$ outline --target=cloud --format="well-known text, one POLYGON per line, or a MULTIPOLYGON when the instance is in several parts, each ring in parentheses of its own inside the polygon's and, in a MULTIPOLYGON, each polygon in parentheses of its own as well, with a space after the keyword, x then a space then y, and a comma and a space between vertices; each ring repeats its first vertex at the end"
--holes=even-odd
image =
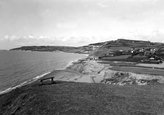
POLYGON ((100 2, 96 4, 98 5, 98 6, 102 8, 105 8, 109 6, 103 2, 100 2))
MULTIPOLYGON (((110 1, 121 2, 156 2, 160 0, 112 0, 110 1)), ((104 0, 106 1, 108 0, 104 0)))
POLYGON ((74 29, 78 27, 79 26, 75 23, 57 23, 56 26, 61 29, 74 29))
POLYGON ((164 33, 164 22, 163 24, 164 16, 164 6, 163 8, 164 1, 160 0, 46 0, 0 0, 0 26, 0 40, 7 44, 10 42, 17 45, 19 44, 30 45, 40 44, 65 45, 78 45, 101 41, 105 40, 116 39, 121 37, 130 38, 144 39, 145 36, 148 39, 160 41, 164 33), (158 35, 155 31, 159 31, 158 35))
MULTIPOLYGON (((134 7, 134 10, 137 5, 138 8, 145 7, 145 8, 149 7, 146 5, 157 5, 157 3, 161 4, 164 2, 160 0, 97 0, 96 3, 97 1, 97 6, 101 8, 108 8, 106 7, 117 9, 119 9, 126 8, 124 9, 131 8, 130 10, 133 10, 134 7)), ((141 9, 137 9, 139 10, 141 9)))

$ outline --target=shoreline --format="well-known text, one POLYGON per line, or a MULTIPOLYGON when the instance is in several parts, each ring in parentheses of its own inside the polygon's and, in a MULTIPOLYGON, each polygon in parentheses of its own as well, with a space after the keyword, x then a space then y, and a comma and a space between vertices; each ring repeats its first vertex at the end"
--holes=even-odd
MULTIPOLYGON (((86 59, 84 57, 83 59, 79 59, 73 60, 67 63, 67 65, 65 67, 57 69, 44 73, 33 78, 23 82, 15 86, 11 87, 8 88, 1 91, 0 90, 0 95, 1 95, 11 92, 11 91, 24 86, 29 85, 32 83, 33 83, 40 79, 44 77, 46 77, 46 75, 48 75, 54 72, 55 71, 65 71, 67 68, 68 67, 72 65, 80 60, 86 59)), ((88 56, 87 54, 86 56, 88 56)))
POLYGON ((18 85, 11 87, 8 88, 4 90, 0 91, 0 95, 4 95, 3 94, 11 92, 11 91, 21 87, 24 86, 28 85, 36 81, 41 78, 50 73, 51 72, 47 72, 43 74, 42 74, 31 79, 23 82, 18 85))

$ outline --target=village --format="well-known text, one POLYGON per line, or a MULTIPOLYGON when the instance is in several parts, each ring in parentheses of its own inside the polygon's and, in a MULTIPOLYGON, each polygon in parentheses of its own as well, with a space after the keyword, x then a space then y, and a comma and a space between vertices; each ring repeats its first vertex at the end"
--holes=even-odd
POLYGON ((124 50, 110 51, 110 52, 103 55, 99 57, 96 58, 99 59, 105 60, 118 61, 128 61, 133 62, 144 63, 148 63, 159 64, 163 62, 162 60, 164 60, 161 57, 160 51, 159 50, 161 49, 153 48, 133 48, 129 50, 124 50))
MULTIPOLYGON (((120 39, 117 40, 104 43, 101 44, 101 47, 99 47, 99 44, 94 44, 94 50, 96 51, 93 56, 89 56, 89 60, 94 60, 99 63, 108 64, 112 67, 110 68, 113 72, 111 73, 109 77, 103 79, 100 83, 106 84, 117 85, 121 85, 119 86, 126 85, 150 85, 161 84, 163 83, 161 79, 157 76, 153 77, 151 77, 150 78, 151 74, 158 73, 155 71, 159 70, 163 71, 163 67, 161 67, 163 62, 163 48, 161 47, 153 46, 153 44, 149 42, 141 41, 135 41, 120 39), (155 67, 151 66, 140 66, 143 64, 152 65, 156 65, 155 67), (141 48, 135 44, 143 44, 141 48), (146 74, 145 71, 150 71, 146 74), (146 46, 145 44, 152 44, 146 46), (137 70, 138 74, 134 72, 136 72, 137 70), (146 69, 144 71, 143 67, 144 68, 146 69), (145 77, 145 76, 149 76, 149 77, 145 77)), ((95 82, 93 77, 92 81, 95 82)))

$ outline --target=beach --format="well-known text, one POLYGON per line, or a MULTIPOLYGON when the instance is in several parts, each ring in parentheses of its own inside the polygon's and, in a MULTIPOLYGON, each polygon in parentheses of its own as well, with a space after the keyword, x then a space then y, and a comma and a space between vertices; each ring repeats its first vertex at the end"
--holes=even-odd
POLYGON ((71 62, 73 63, 66 68, 67 69, 61 70, 56 70, 45 76, 43 78, 54 77, 54 80, 61 81, 81 82, 90 83, 103 83, 104 80, 111 79, 117 79, 118 75, 116 74, 122 74, 121 79, 119 77, 119 81, 116 83, 114 84, 120 84, 128 79, 135 80, 136 82, 142 79, 143 80, 152 80, 157 79, 158 81, 158 83, 164 83, 164 70, 155 69, 149 68, 133 67, 111 66, 111 65, 107 63, 108 64, 103 63, 99 63, 99 60, 92 60, 85 58, 87 59, 82 59, 77 61, 71 62))

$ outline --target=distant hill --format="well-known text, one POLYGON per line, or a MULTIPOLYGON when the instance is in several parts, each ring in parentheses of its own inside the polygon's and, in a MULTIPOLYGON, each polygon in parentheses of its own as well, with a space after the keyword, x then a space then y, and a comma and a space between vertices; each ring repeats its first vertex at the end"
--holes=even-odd
POLYGON ((23 46, 18 48, 10 49, 13 50, 32 51, 41 51, 48 52, 59 51, 75 53, 79 53, 90 54, 94 56, 100 56, 105 54, 108 53, 115 51, 121 50, 125 50, 127 51, 133 48, 133 49, 138 48, 157 48, 162 52, 164 52, 164 44, 162 43, 156 43, 148 41, 137 40, 119 39, 117 40, 108 41, 104 42, 94 43, 84 46, 79 47, 61 46, 23 46))
POLYGON ((157 43, 148 41, 136 40, 120 39, 112 41, 108 41, 101 43, 91 44, 94 45, 99 45, 101 46, 97 48, 94 52, 95 53, 91 53, 95 56, 99 56, 98 57, 106 54, 110 54, 108 53, 119 51, 119 50, 128 51, 132 49, 148 48, 155 48, 159 50, 161 53, 162 49, 164 52, 164 44, 162 43, 157 43))
POLYGON ((11 49, 10 50, 10 51, 14 50, 25 51, 34 51, 49 52, 60 51, 65 52, 76 53, 80 53, 87 54, 91 52, 92 51, 92 47, 87 46, 77 47, 63 46, 22 46, 22 47, 11 49))

